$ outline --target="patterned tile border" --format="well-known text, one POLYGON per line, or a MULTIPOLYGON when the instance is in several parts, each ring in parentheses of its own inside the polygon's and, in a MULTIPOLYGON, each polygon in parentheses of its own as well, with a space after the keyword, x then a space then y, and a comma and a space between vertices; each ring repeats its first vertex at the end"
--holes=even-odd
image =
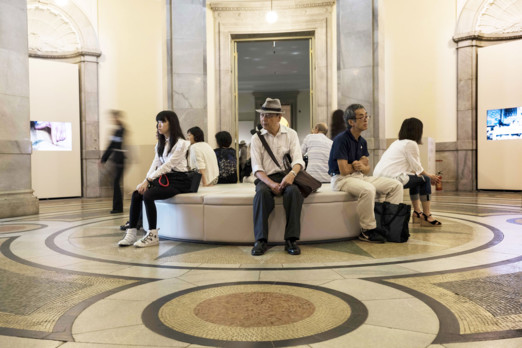
POLYGON ((54 321, 51 332, 46 331, 30 330, 8 327, 0 327, 0 335, 16 336, 20 337, 42 339, 69 341, 74 341, 72 334, 72 326, 77 316, 86 308, 104 298, 121 291, 140 285, 156 281, 159 279, 147 279, 134 277, 114 276, 89 272, 70 271, 42 265, 22 259, 12 253, 10 248, 13 241, 20 237, 12 237, 5 240, 0 246, 0 253, 8 259, 21 265, 49 272, 87 277, 96 277, 104 279, 109 279, 131 281, 131 283, 115 287, 109 290, 103 290, 95 295, 83 300, 80 299, 77 303, 65 311, 59 310, 58 318, 54 321))
POLYGON ((32 231, 45 228, 49 226, 48 225, 37 223, 0 223, 0 234, 4 234, 17 233, 32 231))
POLYGON ((415 289, 422 286, 423 279, 430 277, 443 275, 442 279, 446 279, 452 275, 462 273, 473 271, 490 269, 494 267, 512 264, 522 261, 522 255, 514 258, 485 265, 458 269, 456 270, 431 272, 418 274, 378 277, 361 278, 362 279, 398 289, 415 297, 427 304, 436 314, 439 319, 440 325, 439 333, 432 344, 441 344, 490 340, 495 340, 509 338, 522 337, 522 329, 502 330, 502 329, 494 331, 477 333, 461 333, 462 329, 456 315, 449 307, 438 301, 424 288, 425 293, 415 289))
MULTIPOLYGON (((503 233, 497 228, 487 224, 462 218, 452 218, 458 221, 464 221, 472 224, 476 224, 484 227, 492 232, 493 236, 488 242, 482 245, 466 250, 449 254, 411 259, 403 260, 368 263, 337 265, 287 267, 282 268, 278 267, 249 267, 241 268, 219 267, 200 267, 192 265, 183 266, 163 265, 141 263, 111 260, 74 253, 63 249, 56 245, 55 240, 57 236, 69 230, 70 228, 62 229, 52 234, 46 238, 45 243, 48 248, 58 253, 81 259, 115 264, 157 268, 176 269, 220 270, 233 271, 269 271, 285 271, 289 269, 296 270, 328 269, 351 268, 356 268, 372 266, 394 265, 401 264, 435 260, 464 255, 493 247, 502 241, 504 237, 503 233)), ((75 228, 112 219, 104 219, 77 225, 71 228, 75 228)), ((437 215, 445 217, 442 213, 437 215)))

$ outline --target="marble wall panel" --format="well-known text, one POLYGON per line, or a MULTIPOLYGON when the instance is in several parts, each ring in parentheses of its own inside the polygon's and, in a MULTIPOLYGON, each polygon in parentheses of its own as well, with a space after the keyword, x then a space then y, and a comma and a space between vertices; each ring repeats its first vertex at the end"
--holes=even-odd
POLYGON ((208 133, 207 120, 207 97, 206 44, 206 2, 202 0, 182 0, 173 1, 171 11, 172 35, 171 39, 172 49, 170 53, 172 61, 172 74, 169 85, 173 85, 169 103, 180 118, 181 127, 185 130, 196 125, 201 127, 204 133, 208 133))
POLYGON ((373 102, 373 85, 372 81, 373 77, 373 67, 361 67, 357 68, 345 69, 341 71, 340 86, 340 90, 338 91, 340 95, 339 101, 341 105, 346 105, 345 108, 349 105, 348 100, 354 100, 365 106, 368 112, 371 110, 373 102))
POLYGON ((174 83, 173 99, 174 105, 174 110, 177 110, 181 108, 195 108, 197 109, 206 107, 206 76, 199 74, 175 74, 174 83))
POLYGON ((30 136, 29 130, 30 126, 29 121, 29 98, 4 94, 0 94, 0 121, 2 126, 0 128, 0 139, 19 140, 26 139, 24 140, 29 140, 30 136))
POLYGON ((37 198, 32 194, 32 190, 29 190, 25 192, 12 192, 4 193, 0 191, 0 219, 3 218, 20 216, 33 215, 38 213, 39 209, 39 202, 37 198))
POLYGON ((9 0, 5 1, 0 1, 0 33, 8 33, 8 35, 4 34, 0 35, 0 48, 8 50, 14 53, 25 54, 27 55, 27 44, 28 40, 27 29, 23 30, 15 30, 13 29, 19 27, 27 28, 26 2, 18 0, 9 0))
POLYGON ((475 151, 469 151, 463 150, 457 152, 456 164, 458 164, 457 173, 457 187, 459 191, 472 191, 476 190, 476 180, 475 173, 474 169, 476 168, 476 156, 475 151))
POLYGON ((100 171, 98 165, 99 159, 84 159, 82 165, 82 195, 85 197, 100 197, 101 193, 100 184, 100 171))
MULTIPOLYGON (((98 91, 98 64, 95 62, 82 62, 80 65, 80 78, 82 81, 82 92, 97 95, 98 91)), ((94 95, 90 95, 91 98, 94 95)))
POLYGON ((82 145, 84 151, 93 151, 95 153, 100 150, 99 143, 99 126, 98 122, 85 122, 81 124, 83 125, 82 130, 84 133, 83 143, 82 145))
POLYGON ((25 140, 4 140, 0 139, 0 154, 32 154, 32 144, 29 139, 25 140))
POLYGON ((172 2, 172 13, 173 17, 172 24, 172 37, 175 42, 179 39, 183 39, 189 37, 193 39, 199 39, 204 42, 206 38, 205 17, 205 13, 206 9, 205 0, 176 0, 172 2))
POLYGON ((9 56, 11 52, 11 51, 4 49, 0 48, 0 81, 2 81, 2 83, 0 83, 0 94, 9 94, 8 91, 9 90, 7 82, 8 78, 9 70, 8 72, 9 56))
POLYGON ((474 138, 475 129, 472 128, 473 121, 472 120, 474 113, 473 111, 468 109, 469 110, 459 110, 457 113, 457 123, 458 137, 459 141, 475 139, 474 138))
POLYGON ((352 32, 345 34, 341 40, 339 45, 340 51, 339 60, 338 64, 342 70, 346 69, 371 66, 373 65, 373 52, 372 35, 371 31, 359 31, 357 32, 352 32))
POLYGON ((207 122, 207 109, 183 108, 176 108, 175 111, 179 118, 181 127, 185 135, 189 128, 196 126, 200 127, 203 131, 205 135, 205 141, 209 142, 208 139, 213 138, 214 134, 208 134, 208 131, 206 131, 208 125, 207 122))
POLYGON ((206 74, 206 59, 205 48, 201 44, 201 40, 189 39, 177 39, 173 51, 173 73, 196 74, 206 74))
POLYGON ((0 180, 0 192, 11 191, 15 191, 23 189, 31 189, 31 158, 30 153, 20 154, 21 153, 11 154, 2 153, 0 156, 0 171, 2 180, 0 180))
POLYGON ((473 63, 472 50, 464 48, 459 48, 457 55, 458 73, 459 79, 471 79, 473 76, 473 63))
POLYGON ((473 90, 472 86, 473 80, 469 79, 458 79, 457 91, 458 95, 457 102, 457 110, 469 110, 473 108, 472 101, 472 96, 473 90))
POLYGON ((6 94, 14 95, 18 96, 29 97, 29 81, 28 58, 27 53, 17 53, 11 52, 8 56, 7 67, 7 79, 5 83, 6 94))
POLYGON ((371 30, 372 26, 372 16, 373 6, 372 1, 348 0, 344 0, 342 1, 337 1, 338 24, 339 28, 338 33, 338 37, 341 37, 347 34, 359 31, 371 30))

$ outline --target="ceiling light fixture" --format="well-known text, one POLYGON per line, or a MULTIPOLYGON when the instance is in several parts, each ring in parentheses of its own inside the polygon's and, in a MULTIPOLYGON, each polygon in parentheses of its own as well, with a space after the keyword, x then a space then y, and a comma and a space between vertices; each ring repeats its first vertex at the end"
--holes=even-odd
POLYGON ((274 0, 270 0, 270 11, 266 13, 266 14, 265 18, 267 23, 272 24, 276 22, 278 18, 278 15, 276 11, 273 11, 273 6, 272 1, 274 0))

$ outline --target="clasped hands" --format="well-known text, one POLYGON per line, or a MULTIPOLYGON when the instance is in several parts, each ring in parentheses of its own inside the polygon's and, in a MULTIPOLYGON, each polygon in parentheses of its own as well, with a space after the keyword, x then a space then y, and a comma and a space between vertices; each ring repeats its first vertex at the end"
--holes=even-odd
POLYGON ((369 164, 369 162, 368 157, 364 156, 363 155, 360 159, 360 160, 353 161, 352 164, 351 164, 355 172, 356 171, 362 172, 369 164))
POLYGON ((269 186, 273 193, 278 196, 282 194, 284 189, 288 186, 293 184, 295 177, 292 173, 289 172, 283 179, 280 183, 279 183, 272 181, 269 186))

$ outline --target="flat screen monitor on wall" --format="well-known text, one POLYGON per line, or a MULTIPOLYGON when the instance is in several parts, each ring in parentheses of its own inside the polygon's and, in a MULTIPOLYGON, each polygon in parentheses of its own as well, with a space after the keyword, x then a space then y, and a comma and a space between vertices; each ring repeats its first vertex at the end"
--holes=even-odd
POLYGON ((68 122, 38 121, 30 121, 30 130, 32 147, 33 151, 72 151, 72 124, 68 122))
POLYGON ((513 108, 508 108, 487 110, 487 116, 486 120, 487 130, 487 140, 503 140, 522 139, 522 107, 511 107, 513 108))

